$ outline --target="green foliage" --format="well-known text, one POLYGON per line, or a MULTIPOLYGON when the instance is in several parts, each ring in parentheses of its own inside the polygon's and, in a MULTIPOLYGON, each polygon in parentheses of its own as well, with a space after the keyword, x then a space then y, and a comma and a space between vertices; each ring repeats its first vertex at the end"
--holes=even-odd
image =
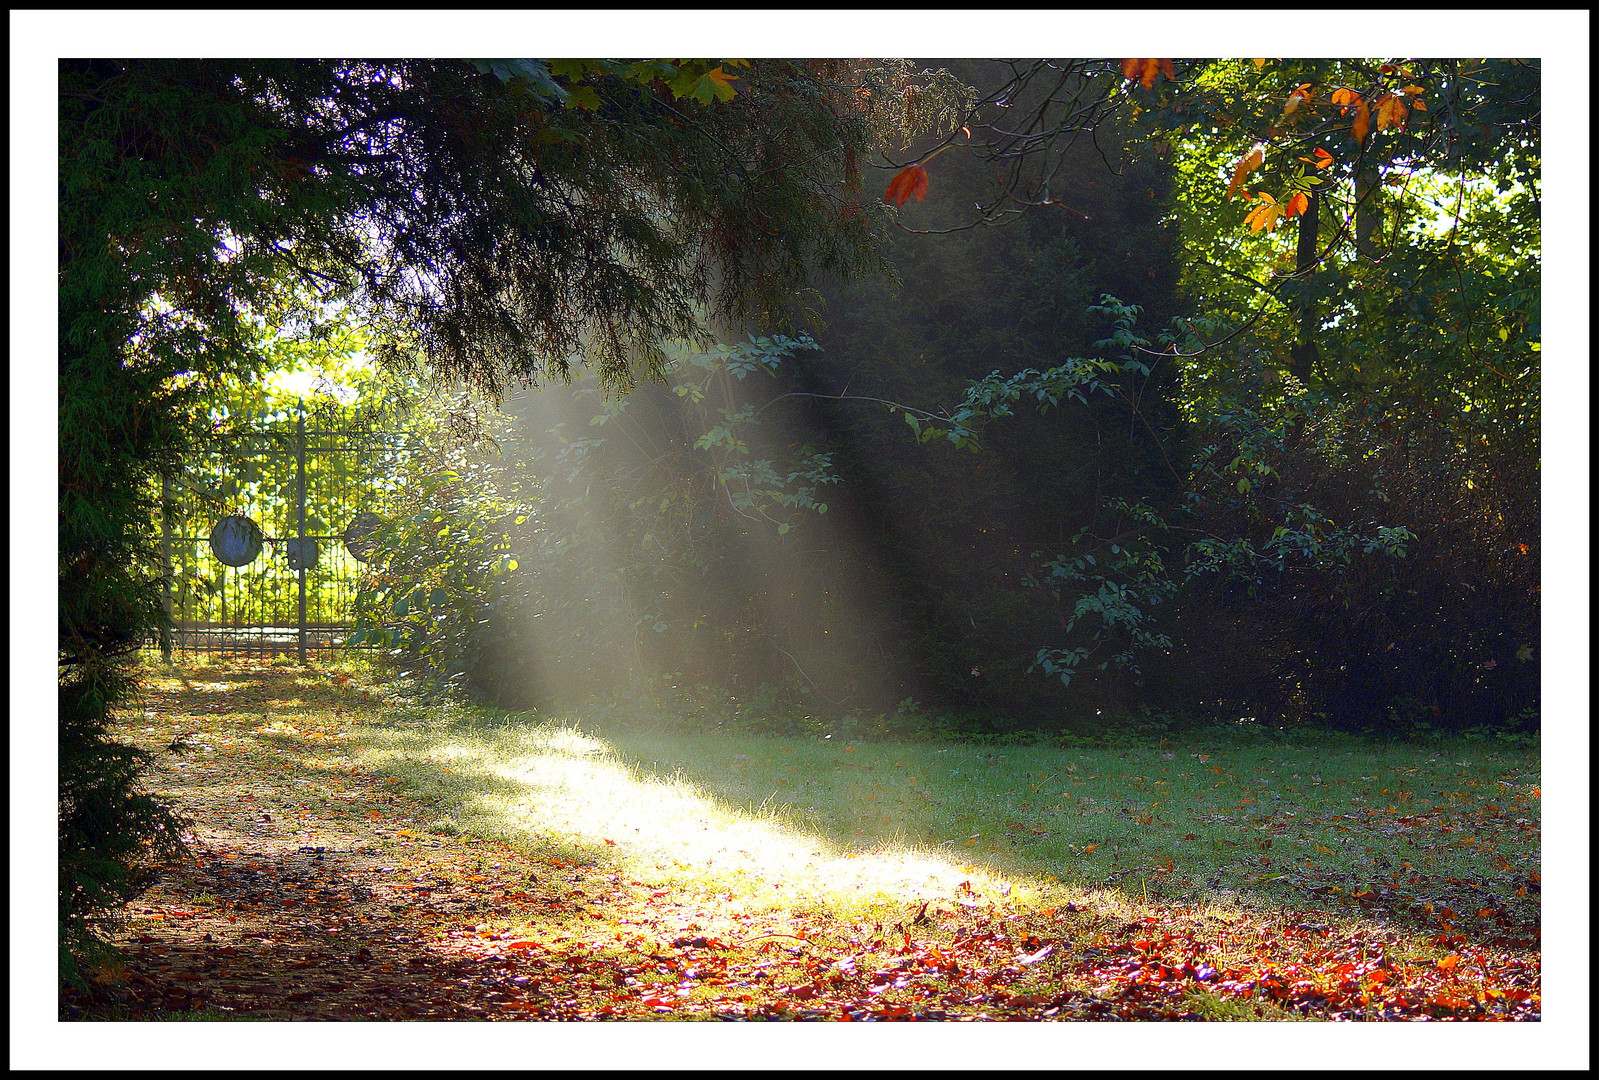
POLYGON ((426 677, 436 690, 455 687, 505 703, 542 702, 559 685, 568 696, 599 686, 638 685, 650 672, 703 664, 727 643, 728 623, 709 614, 715 604, 748 605, 748 597, 729 597, 714 571, 740 536, 786 537, 793 528, 828 513, 819 491, 836 480, 826 454, 798 446, 787 463, 776 463, 745 380, 758 373, 769 377, 794 353, 816 348, 810 339, 753 335, 741 343, 703 351, 672 345, 665 384, 620 400, 603 397, 595 380, 578 380, 571 390, 547 388, 511 404, 511 415, 479 417, 476 423, 432 421, 432 450, 409 461, 393 521, 376 537, 382 564, 366 581, 356 603, 360 616, 354 643, 379 645, 426 677), (662 653, 659 664, 644 664, 645 642, 662 653), (659 409, 673 420, 663 430, 659 409))
POLYGON ((278 60, 64 60, 59 67, 59 400, 61 749, 64 941, 81 942, 90 924, 133 893, 125 867, 141 844, 167 844, 158 822, 131 793, 137 770, 104 748, 105 720, 132 692, 126 658, 163 625, 153 495, 205 427, 211 404, 281 361, 278 331, 332 334, 342 304, 372 330, 373 353, 392 367, 411 363, 495 391, 513 374, 542 378, 590 361, 615 385, 660 362, 663 337, 705 338, 706 311, 781 320, 813 275, 846 275, 873 267, 872 241, 888 214, 859 195, 857 161, 875 139, 929 110, 904 108, 904 64, 769 61, 742 68, 730 100, 731 72, 694 60, 620 69, 525 62, 278 60), (98 776, 71 777, 74 762, 98 776))

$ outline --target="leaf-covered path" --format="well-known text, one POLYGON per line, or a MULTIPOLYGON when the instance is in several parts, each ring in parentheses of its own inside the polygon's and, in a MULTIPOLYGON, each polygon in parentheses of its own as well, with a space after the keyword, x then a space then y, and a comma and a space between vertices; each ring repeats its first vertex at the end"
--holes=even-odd
POLYGON ((531 851, 438 828, 436 810, 363 760, 355 730, 383 714, 383 702, 347 678, 260 663, 152 676, 141 714, 125 718, 125 734, 161 755, 153 785, 191 817, 194 860, 164 871, 158 883, 130 905, 121 966, 105 971, 93 993, 65 996, 62 1017, 146 1019, 179 1011, 260 1020, 549 1019, 900 1020, 1041 1019, 1537 1019, 1540 1006, 1537 952, 1494 950, 1448 934, 1431 938, 1329 911, 1250 912, 1134 901, 1108 889, 1042 905, 971 867, 970 879, 887 908, 836 910, 814 902, 750 904, 737 881, 695 891, 631 865, 556 848, 531 851))

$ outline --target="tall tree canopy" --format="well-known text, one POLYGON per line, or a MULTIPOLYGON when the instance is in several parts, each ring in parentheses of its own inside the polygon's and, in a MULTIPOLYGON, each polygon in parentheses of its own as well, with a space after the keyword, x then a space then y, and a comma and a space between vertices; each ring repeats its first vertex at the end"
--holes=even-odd
POLYGON ((380 357, 392 363, 425 361, 435 373, 496 392, 512 377, 563 375, 574 360, 594 365, 613 386, 658 363, 664 337, 708 338, 714 319, 790 319, 813 275, 850 274, 877 266, 873 241, 888 212, 860 190, 859 163, 887 133, 938 119, 938 95, 906 95, 910 72, 905 63, 826 61, 215 61, 71 60, 59 64, 61 915, 67 944, 89 941, 88 918, 112 910, 130 890, 129 863, 143 841, 173 842, 178 825, 147 800, 130 798, 140 761, 105 736, 108 714, 132 686, 128 656, 161 625, 160 572, 150 529, 154 477, 171 468, 196 428, 197 404, 222 378, 253 375, 267 364, 263 328, 317 327, 331 305, 352 305, 376 331, 380 357))

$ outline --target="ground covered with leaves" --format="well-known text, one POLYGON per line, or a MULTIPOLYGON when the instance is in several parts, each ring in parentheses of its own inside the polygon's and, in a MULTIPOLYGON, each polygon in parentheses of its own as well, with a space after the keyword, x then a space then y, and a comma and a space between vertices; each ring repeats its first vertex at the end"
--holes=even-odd
MULTIPOLYGON (((1525 756, 1467 770, 1385 762, 1406 787, 1377 776, 1373 759, 1345 751, 1376 788, 1315 799, 1260 762, 1287 760, 1165 745, 1145 752, 806 744, 730 736, 704 742, 597 734, 572 721, 406 703, 358 673, 239 662, 152 671, 142 708, 123 717, 122 735, 160 753, 152 784, 192 819, 192 856, 129 906, 116 961, 88 989, 63 992, 62 1019, 361 1020, 447 1019, 958 1020, 1537 1020, 1540 1016, 1537 786, 1525 756), (1181 790, 1201 776, 1225 807, 1181 790)), ((1314 755, 1317 786, 1337 787, 1331 755, 1314 755)))

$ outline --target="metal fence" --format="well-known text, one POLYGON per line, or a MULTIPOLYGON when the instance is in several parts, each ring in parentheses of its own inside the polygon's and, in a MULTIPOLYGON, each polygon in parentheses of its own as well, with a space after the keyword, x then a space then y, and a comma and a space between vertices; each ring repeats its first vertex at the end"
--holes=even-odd
POLYGON ((353 411, 323 403, 310 413, 303 407, 229 417, 224 429, 186 458, 179 472, 162 479, 162 501, 171 511, 161 517, 166 607, 173 619, 172 653, 179 657, 200 652, 242 657, 296 656, 301 663, 345 648, 352 629, 352 607, 371 549, 363 539, 374 523, 387 520, 403 470, 404 456, 415 451, 411 433, 375 430, 369 416, 360 423, 353 411), (253 544, 215 542, 222 521, 241 515, 255 525, 253 544))

